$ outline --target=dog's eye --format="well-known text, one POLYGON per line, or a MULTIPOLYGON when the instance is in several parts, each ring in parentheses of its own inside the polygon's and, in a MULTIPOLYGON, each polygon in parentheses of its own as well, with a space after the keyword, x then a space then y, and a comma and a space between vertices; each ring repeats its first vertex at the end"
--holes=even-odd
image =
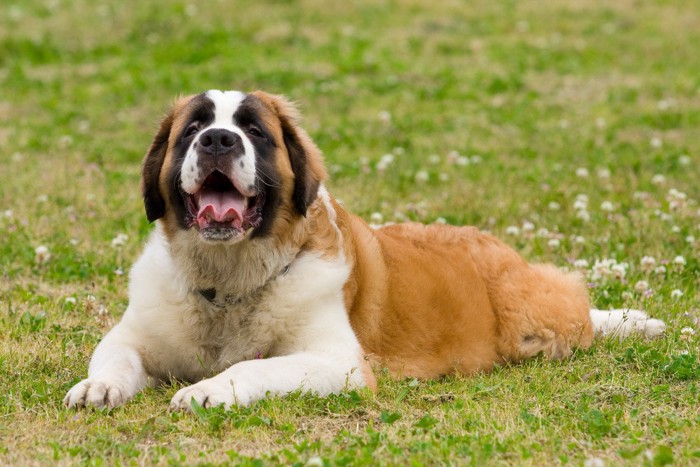
POLYGON ((260 130, 256 127, 252 126, 247 130, 247 134, 256 138, 264 138, 264 136, 260 130))
POLYGON ((196 134, 199 130, 199 125, 196 123, 191 123, 187 128, 184 134, 184 138, 188 138, 196 134))

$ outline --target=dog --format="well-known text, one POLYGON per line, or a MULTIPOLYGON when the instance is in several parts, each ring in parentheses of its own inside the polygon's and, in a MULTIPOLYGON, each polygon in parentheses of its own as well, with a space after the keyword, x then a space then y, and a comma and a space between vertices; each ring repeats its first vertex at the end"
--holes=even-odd
POLYGON ((147 219, 157 224, 130 273, 129 304, 121 320, 99 343, 90 361, 88 377, 68 391, 63 403, 69 407, 117 407, 147 386, 178 379, 192 384, 176 392, 169 408, 191 411, 193 400, 202 407, 246 405, 270 395, 284 395, 297 389, 325 395, 353 388, 377 388, 373 367, 383 367, 396 377, 434 378, 455 373, 469 375, 542 354, 551 359, 564 359, 576 348, 589 348, 596 332, 627 335, 636 330, 653 337, 663 332, 665 324, 639 311, 591 311, 587 289, 578 274, 562 271, 550 265, 530 264, 504 243, 476 228, 406 223, 374 229, 340 205, 323 186, 327 176, 320 150, 299 125, 300 116, 294 104, 283 97, 260 92, 212 91, 178 99, 162 122, 143 160, 141 186, 147 219))

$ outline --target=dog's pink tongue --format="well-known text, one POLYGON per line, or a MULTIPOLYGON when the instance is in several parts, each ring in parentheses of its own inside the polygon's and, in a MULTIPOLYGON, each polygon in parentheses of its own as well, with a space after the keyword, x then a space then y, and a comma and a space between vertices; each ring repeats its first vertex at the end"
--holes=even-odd
POLYGON ((205 228, 209 227, 214 223, 232 223, 236 228, 241 228, 244 209, 244 197, 236 191, 230 191, 222 192, 205 189, 201 194, 199 201, 200 209, 197 216, 197 222, 200 228, 205 228))

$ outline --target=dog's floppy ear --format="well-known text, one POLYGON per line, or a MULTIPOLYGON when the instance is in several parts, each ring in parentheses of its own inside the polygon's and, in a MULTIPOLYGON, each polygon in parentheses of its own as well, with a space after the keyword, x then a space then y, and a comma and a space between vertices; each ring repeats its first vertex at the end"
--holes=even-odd
POLYGON ((306 132, 299 126, 300 115, 295 105, 282 96, 278 95, 273 96, 258 92, 259 96, 264 95, 265 99, 270 103, 276 112, 281 123, 284 142, 289 155, 291 167, 295 178, 292 199, 294 207, 300 214, 305 216, 307 209, 317 197, 320 184, 327 176, 321 152, 306 132))
POLYGON ((164 216, 165 212, 165 201, 163 195, 160 190, 159 183, 160 174, 167 150, 169 142, 169 137, 174 118, 174 110, 171 110, 167 116, 163 119, 157 132, 144 158, 142 169, 141 188, 148 221, 152 222, 164 216))

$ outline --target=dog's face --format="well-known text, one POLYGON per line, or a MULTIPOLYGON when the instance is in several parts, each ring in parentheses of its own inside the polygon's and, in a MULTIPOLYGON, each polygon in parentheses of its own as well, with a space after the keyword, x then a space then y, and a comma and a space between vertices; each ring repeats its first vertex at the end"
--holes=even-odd
POLYGON ((319 185, 325 176, 320 152, 302 129, 297 126, 298 115, 293 105, 280 96, 272 96, 262 92, 247 93, 213 90, 178 100, 163 121, 145 157, 142 178, 142 191, 149 221, 163 218, 168 235, 172 235, 177 229, 198 231, 202 240, 209 242, 233 242, 268 234, 279 217, 287 219, 304 215, 309 205, 316 197, 319 185))

